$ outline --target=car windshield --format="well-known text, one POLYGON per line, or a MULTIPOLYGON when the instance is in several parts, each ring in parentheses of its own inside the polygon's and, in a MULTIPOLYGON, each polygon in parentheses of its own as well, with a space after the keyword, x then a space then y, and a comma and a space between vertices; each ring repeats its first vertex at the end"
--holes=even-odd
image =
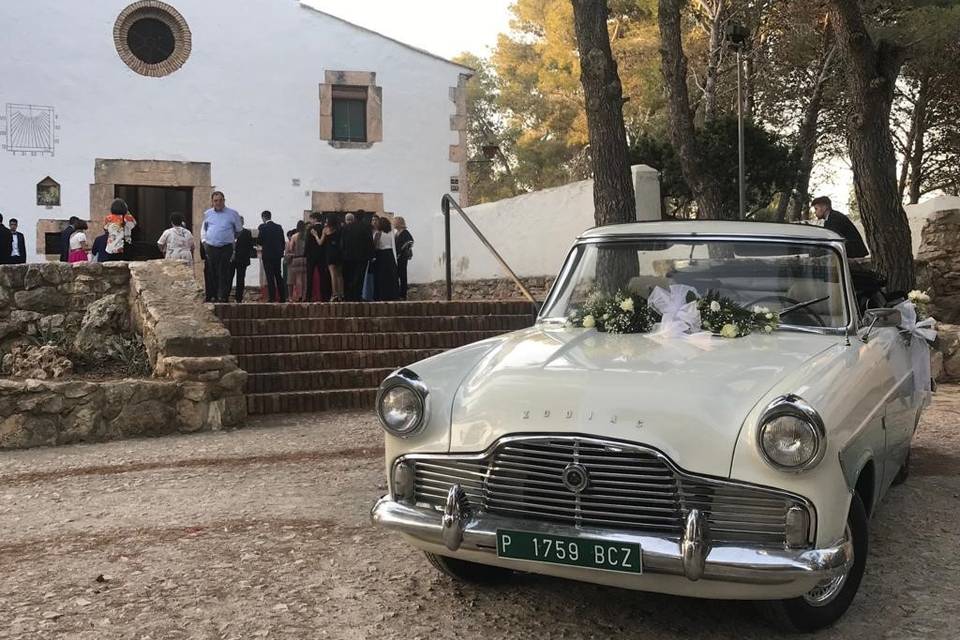
POLYGON ((761 306, 781 314, 781 326, 842 329, 848 325, 840 254, 828 245, 791 243, 787 241, 715 241, 642 239, 635 241, 614 241, 579 245, 569 257, 563 276, 541 317, 545 319, 567 318, 594 293, 612 295, 620 291, 647 298, 655 286, 666 288, 674 284, 693 286, 701 296, 714 292, 748 308, 761 306))

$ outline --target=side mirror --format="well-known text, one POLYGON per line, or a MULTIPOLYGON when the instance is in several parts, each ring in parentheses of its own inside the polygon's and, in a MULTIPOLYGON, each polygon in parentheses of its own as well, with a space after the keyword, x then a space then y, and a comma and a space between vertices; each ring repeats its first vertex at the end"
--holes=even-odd
POLYGON ((898 328, 902 322, 900 310, 887 308, 867 309, 864 315, 862 324, 866 326, 866 330, 862 337, 863 342, 868 342, 871 332, 876 328, 898 328))

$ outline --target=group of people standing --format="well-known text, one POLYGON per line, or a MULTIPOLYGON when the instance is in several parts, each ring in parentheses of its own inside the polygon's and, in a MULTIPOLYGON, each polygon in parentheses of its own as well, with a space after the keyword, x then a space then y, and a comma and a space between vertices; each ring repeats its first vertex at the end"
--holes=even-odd
POLYGON ((313 213, 308 221, 298 222, 296 228, 288 232, 282 255, 282 272, 278 277, 275 271, 279 246, 275 238, 277 231, 268 227, 266 220, 259 230, 258 242, 262 248, 269 300, 282 302, 288 299, 282 293, 289 292, 289 300, 297 302, 328 301, 390 301, 407 299, 407 265, 413 254, 413 238, 402 217, 389 218, 360 210, 345 215, 342 222, 338 214, 313 213))
POLYGON ((60 233, 60 261, 69 263, 118 261, 126 259, 125 252, 130 246, 133 230, 137 224, 135 217, 130 213, 127 204, 121 199, 115 199, 111 205, 110 212, 104 217, 102 234, 94 238, 90 236, 88 223, 74 216, 70 218, 67 225, 60 233))
MULTIPOLYGON (((216 190, 211 197, 211 207, 205 211, 200 232, 200 257, 204 262, 205 299, 209 302, 227 302, 236 277, 236 302, 243 302, 246 271, 259 250, 266 288, 266 300, 271 302, 382 301, 406 300, 408 287, 407 266, 413 255, 414 240, 403 217, 380 216, 361 210, 344 215, 315 213, 287 233, 273 221, 271 211, 263 211, 256 239, 237 211, 226 206, 224 193, 216 190)), ((70 263, 123 260, 130 247, 137 222, 122 199, 115 199, 104 220, 102 236, 90 237, 88 223, 72 216, 61 234, 61 261, 70 263)), ((194 263, 194 238, 181 213, 172 213, 169 226, 156 242, 165 259, 194 263)), ((23 234, 17 231, 17 221, 11 218, 8 230, 0 214, 0 264, 26 263, 26 250, 23 234)))
POLYGON ((9 222, 9 227, 5 226, 3 222, 4 218, 0 213, 0 265, 5 264, 24 264, 26 261, 26 248, 23 233, 18 231, 18 220, 12 217, 9 222))

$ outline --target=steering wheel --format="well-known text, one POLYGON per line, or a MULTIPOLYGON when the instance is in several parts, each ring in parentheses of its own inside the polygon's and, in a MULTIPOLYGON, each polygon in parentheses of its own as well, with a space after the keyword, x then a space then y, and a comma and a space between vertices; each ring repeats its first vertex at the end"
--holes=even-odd
MULTIPOLYGON (((801 302, 784 295, 776 294, 762 297, 748 304, 746 308, 751 309, 755 306, 764 303, 778 302, 783 304, 784 308, 802 304, 801 302)), ((821 317, 811 311, 809 307, 805 307, 788 312, 786 315, 797 314, 803 314, 817 326, 822 327, 827 327, 821 317)))

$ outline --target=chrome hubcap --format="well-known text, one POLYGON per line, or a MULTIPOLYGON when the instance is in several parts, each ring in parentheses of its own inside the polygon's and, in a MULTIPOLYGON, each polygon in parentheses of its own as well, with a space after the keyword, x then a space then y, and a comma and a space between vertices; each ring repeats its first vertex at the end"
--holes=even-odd
MULTIPOLYGON (((843 588, 855 560, 851 556, 850 568, 842 574, 825 580, 816 585, 813 589, 803 596, 805 601, 810 605, 816 607, 820 607, 825 606, 834 600, 843 588)), ((846 538, 852 540, 852 535, 849 524, 846 529, 846 538)))

